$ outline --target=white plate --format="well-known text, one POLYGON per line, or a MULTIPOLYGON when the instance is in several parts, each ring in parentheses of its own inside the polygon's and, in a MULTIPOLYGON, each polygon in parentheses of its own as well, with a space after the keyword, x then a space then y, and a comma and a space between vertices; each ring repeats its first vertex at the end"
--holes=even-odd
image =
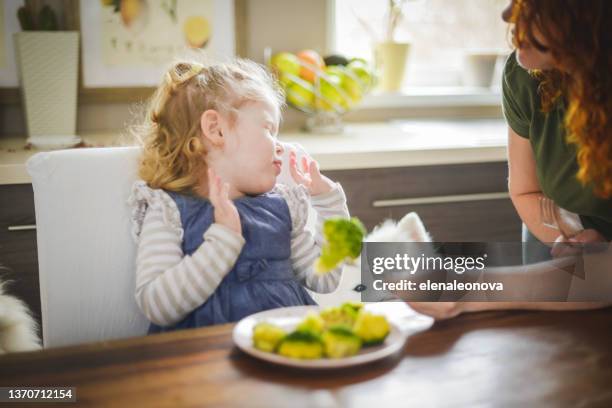
POLYGON ((313 360, 302 360, 289 358, 276 354, 262 351, 254 348, 252 340, 253 328, 257 323, 264 322, 272 323, 290 331, 310 312, 320 313, 321 307, 317 306, 296 306, 292 307, 273 309, 257 313, 244 318, 238 322, 233 331, 233 340, 237 347, 248 354, 266 361, 287 366, 314 369, 325 369, 346 367, 364 364, 390 356, 401 350, 404 345, 406 337, 394 323, 390 322, 391 329, 389 334, 382 345, 363 347, 357 355, 338 359, 330 359, 324 358, 313 360))

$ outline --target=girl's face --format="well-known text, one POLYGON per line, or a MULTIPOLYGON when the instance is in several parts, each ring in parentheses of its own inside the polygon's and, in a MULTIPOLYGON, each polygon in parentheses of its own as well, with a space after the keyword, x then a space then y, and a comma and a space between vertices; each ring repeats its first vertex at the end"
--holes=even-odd
MULTIPOLYGON (((533 35, 540 46, 544 47, 543 51, 537 48, 527 40, 523 41, 520 47, 517 44, 516 38, 512 40, 516 47, 516 57, 518 62, 523 68, 528 69, 548 70, 551 69, 556 68, 551 52, 547 49, 548 44, 540 32, 537 27, 533 27, 533 35)), ((514 0, 512 0, 502 13, 502 18, 506 23, 511 23, 512 7, 514 0)), ((512 33, 514 37, 515 33, 513 28, 512 33)))
POLYGON ((261 194, 270 190, 275 186, 277 176, 281 173, 282 162, 281 157, 283 149, 277 139, 280 116, 278 108, 270 102, 265 101, 253 101, 245 104, 239 109, 234 126, 224 129, 225 143, 223 152, 225 167, 222 172, 232 187, 241 193, 251 195, 261 194))

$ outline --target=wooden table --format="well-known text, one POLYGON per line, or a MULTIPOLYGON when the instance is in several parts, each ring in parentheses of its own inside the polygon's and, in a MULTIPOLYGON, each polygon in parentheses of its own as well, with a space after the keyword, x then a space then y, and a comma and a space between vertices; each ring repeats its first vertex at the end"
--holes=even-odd
POLYGON ((232 325, 228 325, 34 352, 0 356, 0 386, 75 386, 79 406, 169 406, 353 407, 460 406, 554 406, 612 406, 612 308, 595 311, 571 312, 492 312, 467 315, 448 321, 436 323, 429 329, 410 336, 401 355, 358 368, 311 372, 273 366, 250 357, 235 348, 231 339, 232 325))

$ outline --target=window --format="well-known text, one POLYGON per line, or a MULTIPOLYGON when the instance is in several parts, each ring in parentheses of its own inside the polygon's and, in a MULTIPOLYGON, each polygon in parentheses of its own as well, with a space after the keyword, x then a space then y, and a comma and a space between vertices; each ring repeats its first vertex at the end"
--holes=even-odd
MULTIPOLYGON (((459 95, 477 96, 482 103, 485 99, 498 104, 499 83, 503 59, 510 51, 508 28, 506 23, 501 20, 501 13, 510 0, 406 0, 402 7, 404 17, 396 29, 395 41, 406 41, 411 43, 401 94, 426 96, 459 95), (470 76, 469 55, 499 54, 490 88, 483 85, 470 76)), ((388 2, 371 0, 334 0, 333 17, 334 24, 332 49, 341 55, 361 57, 372 60, 373 34, 382 39, 385 16, 388 11, 388 2), (364 22, 373 29, 370 33, 364 27, 364 22)))

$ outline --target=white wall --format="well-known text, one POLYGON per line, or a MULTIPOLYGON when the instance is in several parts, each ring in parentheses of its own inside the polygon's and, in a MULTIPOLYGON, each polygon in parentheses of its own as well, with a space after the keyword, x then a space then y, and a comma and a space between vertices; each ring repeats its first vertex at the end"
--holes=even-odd
MULTIPOLYGON (((291 51, 296 52, 302 49, 311 48, 323 54, 327 53, 327 24, 328 0, 244 0, 246 8, 246 22, 244 30, 244 47, 247 57, 263 63, 263 49, 269 45, 273 51, 291 51)), ((78 113, 77 132, 108 131, 120 131, 133 120, 133 107, 128 103, 80 103, 78 113)), ((347 120, 355 121, 378 120, 401 117, 428 116, 432 117, 449 116, 500 116, 499 108, 423 109, 395 109, 373 109, 365 111, 354 111, 347 115, 347 120)), ((0 135, 26 135, 23 113, 20 105, 8 105, 0 103, 0 135)), ((304 123, 304 115, 291 109, 285 111, 282 129, 295 128, 304 123)))

